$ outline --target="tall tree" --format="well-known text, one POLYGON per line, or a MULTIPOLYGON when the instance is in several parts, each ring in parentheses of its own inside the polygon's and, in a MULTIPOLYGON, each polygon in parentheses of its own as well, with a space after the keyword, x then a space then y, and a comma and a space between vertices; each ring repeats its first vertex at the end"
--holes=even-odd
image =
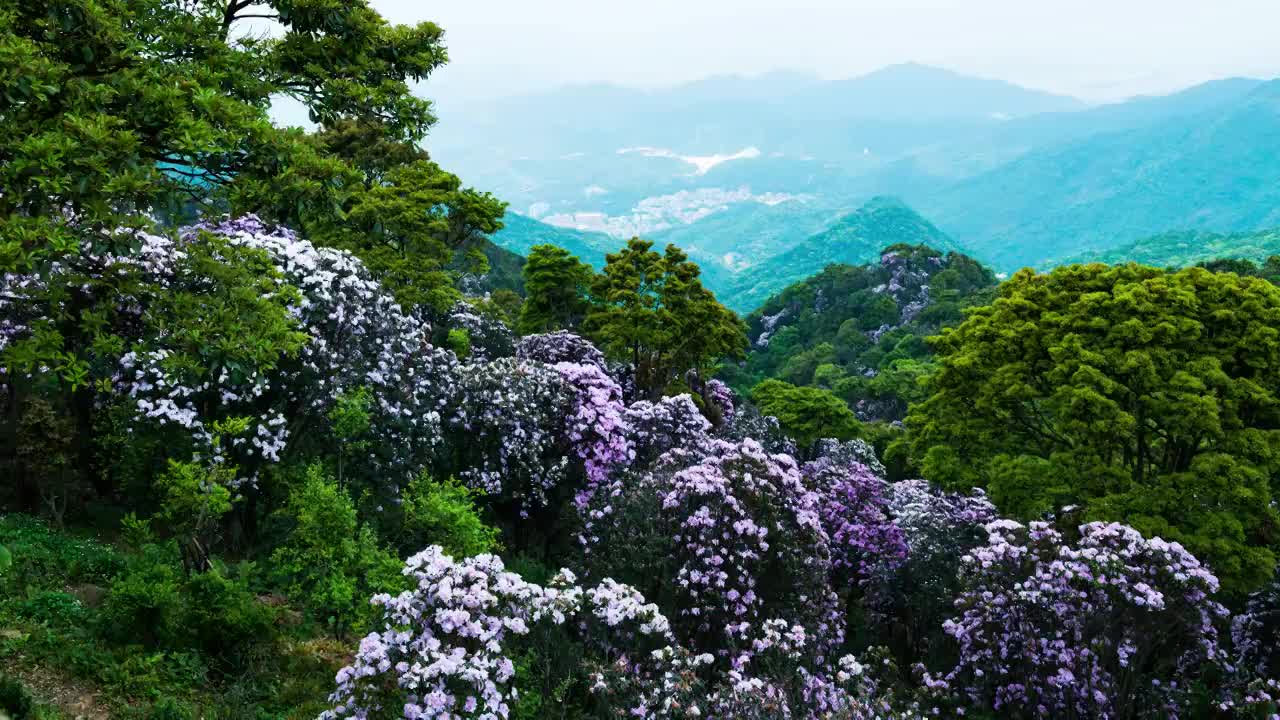
MULTIPOLYGON (((144 240, 134 230, 194 208, 217 213, 256 213, 325 241, 353 249, 387 277, 404 305, 449 306, 457 295, 444 268, 452 252, 498 227, 503 205, 486 194, 464 189, 456 177, 436 167, 417 146, 435 120, 429 102, 414 96, 409 88, 447 61, 442 30, 434 24, 391 26, 364 0, 0 0, 0 273, 21 272, 38 279, 17 298, 0 291, 0 307, 8 318, 28 318, 25 332, 1 349, 11 414, 24 405, 21 396, 38 392, 69 411, 80 439, 87 438, 94 423, 96 390, 108 385, 134 329, 123 314, 135 274, 104 266, 104 257, 129 257, 144 240), (273 126, 267 111, 279 96, 299 101, 323 133, 273 126), (56 266, 59 286, 30 293, 56 266)), ((82 441, 78 471, 94 477, 89 443, 82 441)))
POLYGON ((913 408, 908 418, 914 456, 928 478, 953 487, 984 487, 1004 511, 1028 518, 1078 504, 1090 518, 1125 521, 1144 532, 1180 542, 1207 561, 1233 591, 1254 587, 1273 573, 1280 527, 1271 480, 1280 469, 1280 290, 1263 280, 1196 268, 1173 272, 1132 265, 1068 266, 1040 276, 1026 269, 1004 284, 994 304, 974 311, 962 325, 935 338, 941 368, 930 382, 930 399, 913 408))
POLYGON ((575 329, 581 324, 588 311, 588 294, 593 275, 591 268, 564 249, 553 245, 537 245, 531 249, 523 269, 526 298, 519 317, 518 328, 522 334, 542 333, 565 329, 575 329))
POLYGON ((606 267, 591 285, 592 306, 583 324, 587 332, 612 358, 634 365, 637 385, 648 397, 656 398, 687 369, 701 375, 725 358, 740 357, 746 350, 745 324, 701 285, 699 267, 674 245, 668 245, 664 253, 654 252, 652 242, 633 238, 624 249, 607 256, 606 267))

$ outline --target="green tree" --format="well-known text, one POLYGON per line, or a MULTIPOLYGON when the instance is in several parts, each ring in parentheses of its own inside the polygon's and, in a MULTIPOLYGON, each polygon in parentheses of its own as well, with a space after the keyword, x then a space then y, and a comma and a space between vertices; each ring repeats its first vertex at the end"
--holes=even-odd
MULTIPOLYGON (((417 146, 435 120, 428 102, 410 93, 410 83, 423 79, 447 60, 440 27, 428 22, 411 27, 390 25, 364 0, 56 0, 36 3, 0 0, 0 98, 0 251, 0 271, 39 271, 55 261, 84 269, 84 282, 69 283, 57 319, 28 349, 38 351, 35 366, 45 368, 73 393, 91 382, 93 351, 121 350, 112 333, 118 298, 129 278, 96 272, 79 247, 126 252, 138 243, 136 236, 120 229, 150 226, 149 216, 177 217, 192 207, 218 212, 253 213, 359 252, 407 304, 449 305, 456 295, 443 268, 454 246, 477 242, 498 227, 503 205, 488 195, 462 188, 457 178, 434 165, 417 146), (273 100, 282 96, 298 101, 323 130, 318 134, 273 125, 267 113, 273 100), (276 21, 279 31, 263 38, 246 20, 276 21)), ((83 393, 73 404, 77 409, 91 402, 83 393)), ((89 425, 77 417, 80 432, 89 425)))
POLYGON ((396 140, 419 141, 434 121, 428 101, 413 97, 408 83, 424 78, 447 60, 440 28, 428 22, 415 27, 391 26, 363 0, 53 0, 37 3, 0 1, 1 95, 7 98, 0 120, 0 269, 23 269, 73 252, 80 242, 110 243, 115 227, 142 222, 144 210, 177 208, 185 201, 221 197, 238 210, 257 210, 285 222, 338 213, 349 182, 361 180, 359 169, 329 153, 302 132, 274 127, 266 114, 273 96, 287 96, 305 105, 313 121, 328 127, 345 119, 376 119, 396 140), (281 31, 270 39, 259 37, 241 21, 265 16, 277 22, 281 31))
POLYGON ((588 311, 588 291, 594 274, 590 267, 564 249, 553 245, 536 245, 530 250, 523 272, 526 298, 520 312, 517 328, 521 334, 542 333, 565 329, 576 329, 582 322, 588 311))
POLYGON ((964 323, 934 339, 940 368, 930 381, 930 397, 910 412, 911 452, 928 478, 952 487, 984 487, 1005 512, 1031 518, 1067 504, 1083 504, 1088 518, 1124 521, 1146 533, 1182 543, 1217 571, 1228 589, 1239 592, 1256 586, 1273 573, 1279 519, 1270 482, 1280 465, 1280 290, 1262 280, 1192 268, 1175 273, 1131 264, 1123 266, 1068 266, 1043 275, 1023 270, 1002 286, 994 304, 974 311, 964 323))
POLYGON ((337 441, 337 482, 340 487, 344 486, 345 471, 347 461, 368 448, 369 444, 367 437, 371 429, 371 420, 370 409, 374 398, 367 387, 361 386, 353 390, 342 392, 335 400, 335 404, 328 414, 334 437, 337 441))
POLYGON ((813 387, 799 387, 771 378, 760 383, 752 389, 750 397, 763 414, 776 417, 783 431, 792 438, 803 448, 811 447, 817 440, 825 438, 851 439, 862 435, 861 425, 849 407, 829 391, 813 387))
POLYGON ((685 371, 692 370, 701 376, 723 359, 741 357, 747 348, 744 323, 734 313, 723 306, 701 285, 699 267, 674 245, 668 245, 663 254, 653 251, 651 242, 634 238, 621 251, 608 255, 604 271, 592 282, 592 306, 583 324, 589 336, 611 357, 634 365, 637 385, 649 398, 656 398, 685 371))

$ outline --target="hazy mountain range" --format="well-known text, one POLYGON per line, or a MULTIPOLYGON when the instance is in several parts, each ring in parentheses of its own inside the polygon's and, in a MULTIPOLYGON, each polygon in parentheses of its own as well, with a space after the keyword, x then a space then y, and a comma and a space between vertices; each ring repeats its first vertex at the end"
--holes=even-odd
POLYGON ((798 73, 716 78, 658 91, 607 86, 576 87, 450 110, 428 149, 470 184, 499 194, 519 214, 494 241, 518 253, 541 241, 564 245, 595 264, 632 234, 681 245, 703 265, 708 284, 739 310, 750 310, 772 290, 818 270, 828 261, 865 262, 893 241, 959 248, 1002 271, 1090 254, 1100 256, 1149 236, 1176 231, 1239 233, 1280 227, 1280 82, 1231 77, 1173 94, 1093 107, 1071 98, 918 65, 899 65, 850 80, 828 81, 798 73))

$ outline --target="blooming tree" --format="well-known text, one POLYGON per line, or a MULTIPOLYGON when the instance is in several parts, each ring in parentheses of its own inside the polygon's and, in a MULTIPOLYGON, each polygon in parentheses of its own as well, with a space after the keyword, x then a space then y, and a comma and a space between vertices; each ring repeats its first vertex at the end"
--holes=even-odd
POLYGON ((513 505, 517 512, 526 516, 530 509, 548 505, 555 491, 564 487, 571 473, 571 461, 564 439, 565 418, 569 416, 574 403, 574 394, 558 371, 547 365, 504 358, 492 362, 463 365, 458 372, 458 404, 449 417, 452 432, 453 467, 462 468, 458 476, 473 487, 513 505))
POLYGON ((867 466, 855 461, 841 461, 837 455, 823 457, 805 464, 802 471, 806 485, 819 496, 819 511, 822 522, 831 542, 833 567, 839 579, 861 584, 868 582, 872 574, 883 569, 892 569, 906 557, 907 548, 903 532, 891 519, 886 510, 887 483, 867 466))

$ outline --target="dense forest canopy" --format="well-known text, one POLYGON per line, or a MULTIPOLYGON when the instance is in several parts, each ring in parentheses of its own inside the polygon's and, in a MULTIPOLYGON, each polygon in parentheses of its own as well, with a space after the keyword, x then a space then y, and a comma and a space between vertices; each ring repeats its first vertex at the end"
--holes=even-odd
MULTIPOLYGON (((1280 297, 1274 267, 1236 259, 1180 270, 1091 263, 1006 280, 953 248, 886 242, 870 265, 833 265, 783 290, 744 321, 718 299, 686 249, 639 237, 582 255, 540 242, 519 258, 493 247, 505 204, 440 167, 423 148, 433 109, 409 90, 448 59, 440 27, 390 25, 363 0, 0 0, 0 474, 0 718, 234 718, 808 718, 1275 718, 1280 707, 1280 520, 1273 480, 1280 454, 1280 297), (279 129, 266 114, 278 95, 303 102, 316 128, 279 129), (257 36, 252 20, 269 20, 280 32, 257 36)), ((900 223, 904 241, 937 231, 899 204, 883 199, 845 220, 847 260, 868 253, 868 223, 900 223)))

